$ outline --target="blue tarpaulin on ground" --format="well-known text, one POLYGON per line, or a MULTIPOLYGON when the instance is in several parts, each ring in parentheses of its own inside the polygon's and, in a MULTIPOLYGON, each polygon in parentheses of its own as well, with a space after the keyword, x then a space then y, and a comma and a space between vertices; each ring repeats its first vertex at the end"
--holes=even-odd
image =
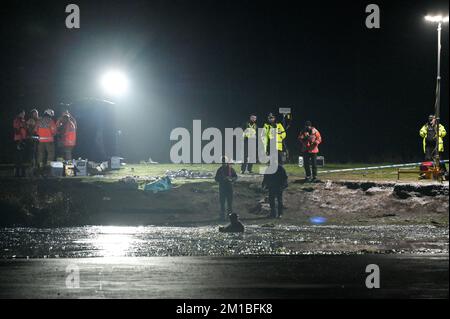
POLYGON ((146 184, 144 187, 144 191, 151 191, 155 193, 159 192, 164 191, 170 190, 172 187, 171 179, 168 177, 164 177, 159 180, 151 183, 146 184))

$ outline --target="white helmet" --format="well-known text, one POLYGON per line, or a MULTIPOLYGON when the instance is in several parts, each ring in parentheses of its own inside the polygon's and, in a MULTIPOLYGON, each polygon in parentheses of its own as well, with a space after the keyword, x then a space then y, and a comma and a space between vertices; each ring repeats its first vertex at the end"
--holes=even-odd
POLYGON ((71 115, 69 111, 67 110, 62 113, 62 117, 71 117, 71 115))
POLYGON ((46 109, 44 112, 44 115, 47 115, 51 117, 54 117, 54 110, 50 109, 46 109))

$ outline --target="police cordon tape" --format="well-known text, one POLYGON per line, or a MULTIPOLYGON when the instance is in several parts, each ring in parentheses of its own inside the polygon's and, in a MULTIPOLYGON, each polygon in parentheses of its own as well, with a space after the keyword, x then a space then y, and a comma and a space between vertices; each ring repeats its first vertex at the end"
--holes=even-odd
MULTIPOLYGON (((319 174, 338 173, 345 172, 360 171, 373 170, 391 168, 411 167, 412 166, 419 166, 424 162, 418 162, 416 163, 396 164, 391 165, 377 166, 367 167, 355 168, 341 169, 322 171, 318 171, 319 174)), ((442 160, 441 163, 447 163, 450 161, 448 160, 442 160)))

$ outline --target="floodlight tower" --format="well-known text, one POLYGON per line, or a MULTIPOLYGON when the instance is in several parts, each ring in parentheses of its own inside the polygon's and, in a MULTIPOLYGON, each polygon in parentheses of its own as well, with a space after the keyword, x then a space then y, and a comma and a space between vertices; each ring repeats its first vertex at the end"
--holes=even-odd
POLYGON ((437 72, 436 89, 435 112, 435 122, 436 140, 437 138, 434 154, 435 165, 438 178, 441 179, 440 174, 440 166, 439 143, 439 136, 440 114, 440 96, 441 76, 440 72, 441 64, 441 36, 442 24, 449 23, 449 16, 445 17, 441 15, 432 16, 428 15, 425 18, 426 21, 437 24, 438 41, 437 50, 437 72))
MULTIPOLYGON (((125 74, 118 70, 111 70, 105 73, 104 73, 100 80, 100 83, 105 93, 109 96, 119 98, 123 96, 127 93, 129 87, 129 83, 128 79, 125 74)), ((122 130, 117 130, 115 137, 115 155, 118 156, 120 155, 120 139, 122 134, 122 130)))
POLYGON ((123 95, 127 92, 129 84, 126 76, 122 72, 114 70, 112 70, 102 75, 100 82, 105 92, 109 95, 118 97, 123 95))

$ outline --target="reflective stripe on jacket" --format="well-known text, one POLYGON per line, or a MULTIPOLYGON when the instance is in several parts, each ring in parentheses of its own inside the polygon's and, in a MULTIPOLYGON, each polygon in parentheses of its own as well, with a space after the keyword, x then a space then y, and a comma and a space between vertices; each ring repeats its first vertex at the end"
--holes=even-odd
POLYGON ((254 138, 256 137, 257 129, 257 125, 258 124, 254 123, 247 122, 244 128, 244 131, 243 136, 246 138, 254 138))
MULTIPOLYGON (((446 135, 447 134, 445 128, 442 124, 439 124, 439 147, 438 151, 440 152, 444 152, 444 146, 443 139, 446 135)), ((426 143, 428 132, 428 124, 426 124, 420 129, 419 134, 423 139, 423 151, 426 152, 426 143)))
POLYGON ((42 117, 38 122, 37 129, 37 133, 39 137, 39 142, 44 143, 54 142, 54 136, 56 133, 56 125, 53 119, 52 119, 48 117, 42 117))
POLYGON ((274 139, 274 134, 276 135, 277 149, 279 151, 283 151, 283 141, 286 137, 286 132, 282 124, 281 123, 277 123, 275 128, 273 128, 271 124, 267 123, 265 125, 264 123, 263 138, 263 142, 266 149, 267 150, 270 140, 274 139))

